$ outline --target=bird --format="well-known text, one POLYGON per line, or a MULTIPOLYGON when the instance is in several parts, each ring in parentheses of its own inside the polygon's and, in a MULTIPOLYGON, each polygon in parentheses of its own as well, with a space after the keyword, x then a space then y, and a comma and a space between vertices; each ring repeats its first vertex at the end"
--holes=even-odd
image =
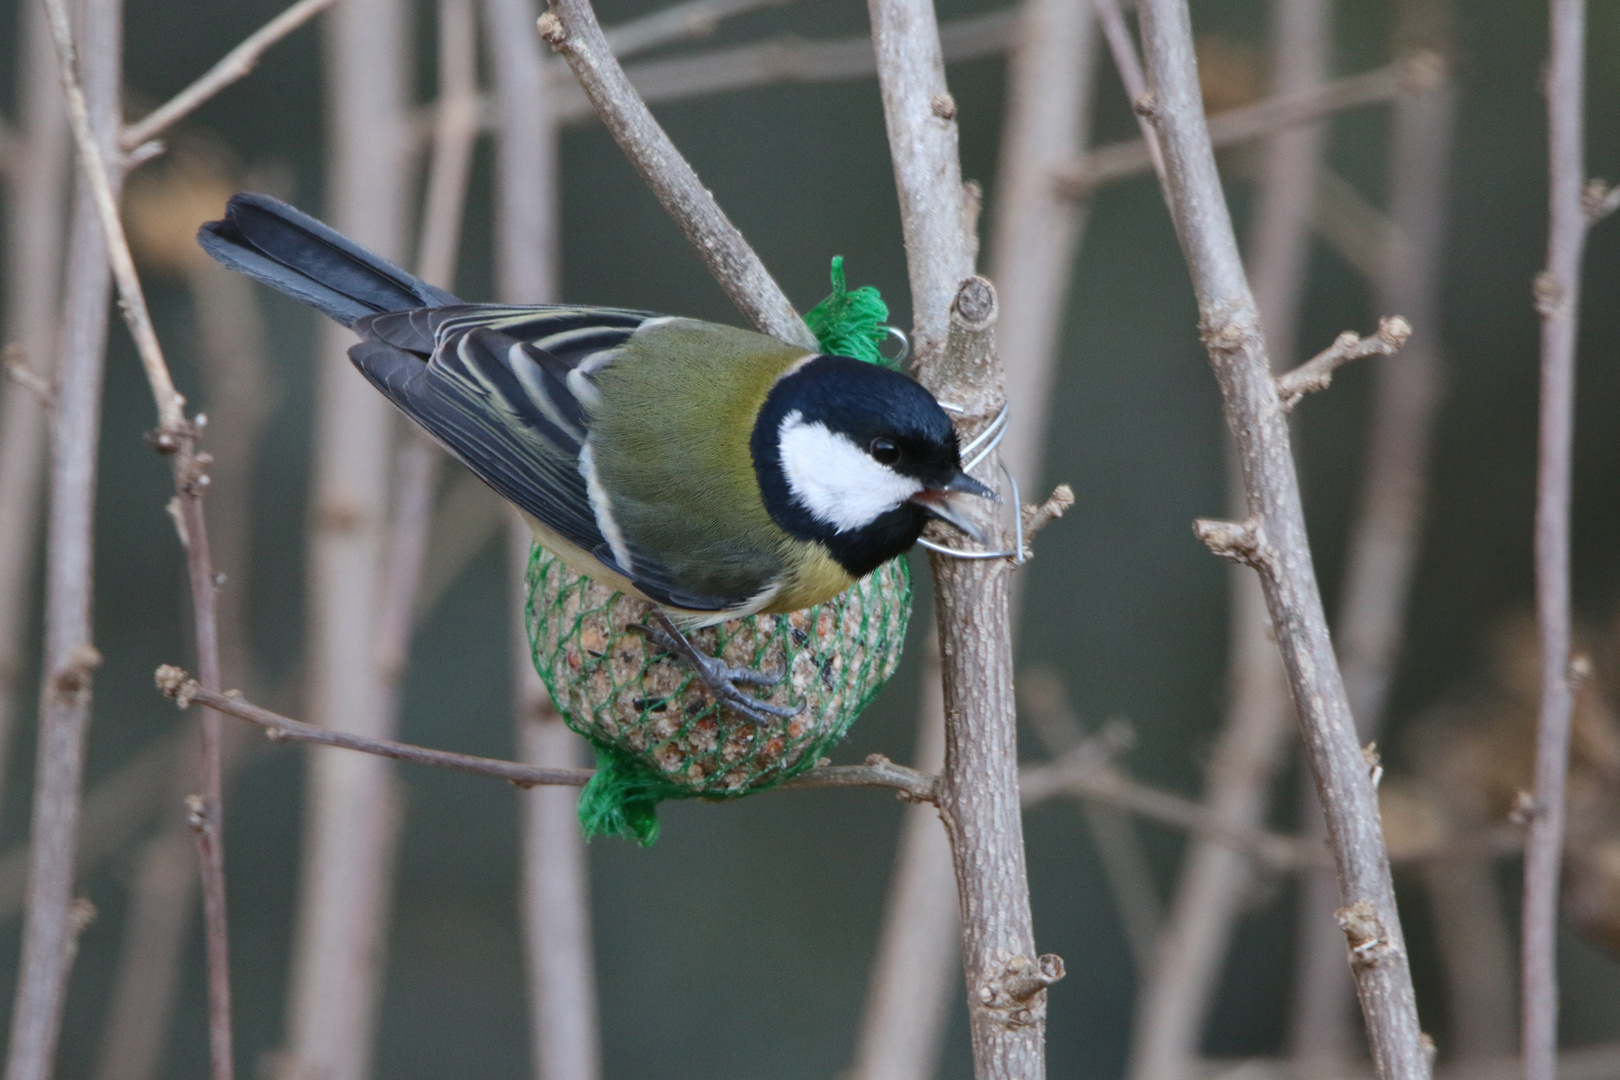
POLYGON ((959 501, 964 495, 995 500, 995 492, 964 471, 956 431, 940 402, 909 376, 873 363, 816 351, 747 330, 699 320, 610 307, 471 304, 402 270, 309 215, 265 194, 239 193, 228 199, 224 218, 201 225, 197 242, 217 261, 307 304, 358 333, 348 354, 355 367, 395 406, 526 517, 537 542, 576 572, 653 605, 645 633, 691 665, 713 695, 754 721, 794 715, 804 707, 769 704, 740 687, 780 682, 777 674, 732 667, 695 649, 685 632, 747 615, 788 613, 823 603, 914 545, 928 522, 937 519, 976 539, 980 533, 959 501))

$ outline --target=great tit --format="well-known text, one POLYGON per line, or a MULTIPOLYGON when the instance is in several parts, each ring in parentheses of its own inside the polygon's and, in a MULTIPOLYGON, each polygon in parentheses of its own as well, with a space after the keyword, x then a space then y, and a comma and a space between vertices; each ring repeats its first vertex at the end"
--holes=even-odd
POLYGON ((213 258, 320 310, 360 334, 350 360, 388 399, 528 518, 538 541, 574 570, 656 606, 654 637, 693 663, 711 690, 747 715, 793 713, 740 692, 733 683, 771 681, 758 673, 736 671, 696 652, 680 631, 757 613, 786 613, 825 602, 915 543, 928 520, 937 518, 977 535, 953 501, 961 493, 993 498, 992 491, 963 472, 955 430, 939 403, 914 380, 872 363, 814 352, 758 333, 691 319, 614 308, 469 304, 410 275, 304 213, 263 194, 237 194, 228 201, 225 219, 202 225, 197 240, 213 258))

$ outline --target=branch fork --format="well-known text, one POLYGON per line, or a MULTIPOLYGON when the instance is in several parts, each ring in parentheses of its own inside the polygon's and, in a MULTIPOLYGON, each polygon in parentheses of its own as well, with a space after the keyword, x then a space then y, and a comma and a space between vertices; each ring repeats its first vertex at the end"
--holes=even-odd
POLYGON ((1284 414, 1291 412, 1306 395, 1326 389, 1330 385, 1336 369, 1353 360, 1375 355, 1386 356, 1392 355, 1406 344, 1412 333, 1411 324, 1402 316, 1389 316, 1381 319, 1376 335, 1364 339, 1352 331, 1346 331, 1338 336, 1331 346, 1296 368, 1276 378, 1277 391, 1284 414))
POLYGON ((1065 514, 1075 503, 1074 491, 1068 483, 1058 485, 1042 504, 1026 504, 1020 508, 1023 525, 1023 532, 1026 542, 1021 557, 1025 560, 1032 557, 1033 551, 1030 541, 1038 531, 1065 514))

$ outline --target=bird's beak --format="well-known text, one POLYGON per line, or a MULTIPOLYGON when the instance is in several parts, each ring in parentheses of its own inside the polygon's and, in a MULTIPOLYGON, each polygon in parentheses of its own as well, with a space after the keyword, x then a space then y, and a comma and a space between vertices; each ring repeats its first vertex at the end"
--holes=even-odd
POLYGON ((909 501, 921 507, 932 516, 954 527, 977 542, 984 543, 983 530, 969 519, 955 503, 959 495, 973 495, 999 502, 999 498, 993 490, 965 473, 960 471, 943 488, 927 488, 913 496, 909 501))

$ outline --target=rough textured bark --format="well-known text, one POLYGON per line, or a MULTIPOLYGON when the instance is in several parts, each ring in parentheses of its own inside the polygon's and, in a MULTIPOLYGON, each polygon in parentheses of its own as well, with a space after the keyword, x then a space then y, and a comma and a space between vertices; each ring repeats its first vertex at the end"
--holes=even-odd
MULTIPOLYGON (((1089 207, 1067 199, 1052 184, 1055 169, 1078 155, 1088 142, 1096 53, 1095 21, 1087 5, 1050 0, 1028 0, 1020 7, 1012 57, 990 246, 991 268, 1007 318, 1001 320, 998 346, 1006 373, 1008 400, 1016 419, 1000 446, 1003 460, 1028 491, 1037 484, 1072 265, 1089 207)), ((907 809, 891 889, 856 1056, 855 1076, 872 1080, 921 1080, 934 1074, 949 1000, 949 973, 959 927, 949 895, 950 851, 932 806, 918 805, 907 809)), ((943 762, 943 706, 936 665, 924 677, 918 769, 937 773, 943 762)), ((1011 617, 1016 620, 1018 591, 1014 580, 1011 617)), ((941 49, 948 59, 950 47, 941 28, 941 49)))
POLYGON ((1308 544, 1288 431, 1272 374, 1255 301, 1245 279, 1203 115, 1186 0, 1141 0, 1139 8, 1150 95, 1144 105, 1158 132, 1166 166, 1166 194, 1197 293, 1201 329, 1222 394, 1243 473, 1248 515, 1243 524, 1201 523, 1200 535, 1217 552, 1253 565, 1259 572, 1327 823, 1344 902, 1339 921, 1347 937, 1380 1080, 1424 1080, 1429 1074, 1373 785, 1360 747, 1329 635, 1308 544))
MULTIPOLYGON (((946 757, 937 800, 951 843, 956 873, 976 1075, 982 1080, 1016 1077, 1037 1080, 1044 1075, 1045 984, 1061 974, 1061 961, 1035 956, 1018 798, 1008 563, 964 560, 932 555, 945 705, 946 757)), ((994 291, 984 279, 972 278, 973 248, 960 170, 956 106, 946 86, 935 13, 929 0, 870 0, 869 10, 908 260, 917 372, 933 393, 962 406, 969 427, 989 423, 1004 402, 1001 365, 993 347, 998 308, 994 291)), ((983 466, 992 477, 1000 460, 993 452, 983 466)), ((1002 530, 988 522, 992 538, 1002 530)))
MULTIPOLYGON (((1254 867, 1249 856, 1210 838, 1200 838, 1188 848, 1154 969, 1139 995, 1130 1073, 1137 1080, 1175 1080, 1191 1070, 1254 867)), ((1206 775, 1207 813, 1230 829, 1253 829, 1263 826, 1290 719, 1287 684, 1260 584, 1246 568, 1234 567, 1230 574, 1228 708, 1206 775)), ((1304 290, 1310 235, 1309 225, 1324 134, 1320 125, 1287 128, 1271 135, 1266 146, 1248 257, 1270 353, 1287 361, 1295 352, 1299 305, 1304 290)), ((1271 6, 1272 100, 1300 99, 1316 91, 1327 75, 1330 6, 1321 0, 1281 1, 1271 6)), ((1234 463, 1228 469, 1232 503, 1241 515, 1245 497, 1241 472, 1234 463)))
MULTIPOLYGON (((1450 34, 1447 0, 1405 0, 1399 11, 1395 41, 1401 66, 1431 73, 1411 81, 1394 108, 1389 168, 1389 213, 1399 238, 1384 244, 1374 283, 1379 311, 1404 314, 1415 330, 1398 357, 1377 360, 1377 392, 1367 444, 1367 469, 1358 516, 1352 532, 1338 628, 1338 649, 1347 693, 1362 741, 1377 740, 1382 730, 1386 700, 1401 645, 1407 602, 1421 537, 1431 431, 1439 397, 1441 312, 1438 288, 1446 218, 1446 182, 1452 143, 1455 91, 1443 75, 1450 34)), ((1344 969, 1341 941, 1330 916, 1338 901, 1336 885, 1325 876, 1313 876, 1301 904, 1301 962, 1292 1037, 1295 1053, 1304 1058, 1344 1055, 1355 1042, 1351 1011, 1353 986, 1344 969)), ((1494 1038, 1456 1046, 1460 1052, 1487 1054, 1505 1049, 1494 1038)), ((1498 1037, 1512 1025, 1491 1025, 1498 1037)))

